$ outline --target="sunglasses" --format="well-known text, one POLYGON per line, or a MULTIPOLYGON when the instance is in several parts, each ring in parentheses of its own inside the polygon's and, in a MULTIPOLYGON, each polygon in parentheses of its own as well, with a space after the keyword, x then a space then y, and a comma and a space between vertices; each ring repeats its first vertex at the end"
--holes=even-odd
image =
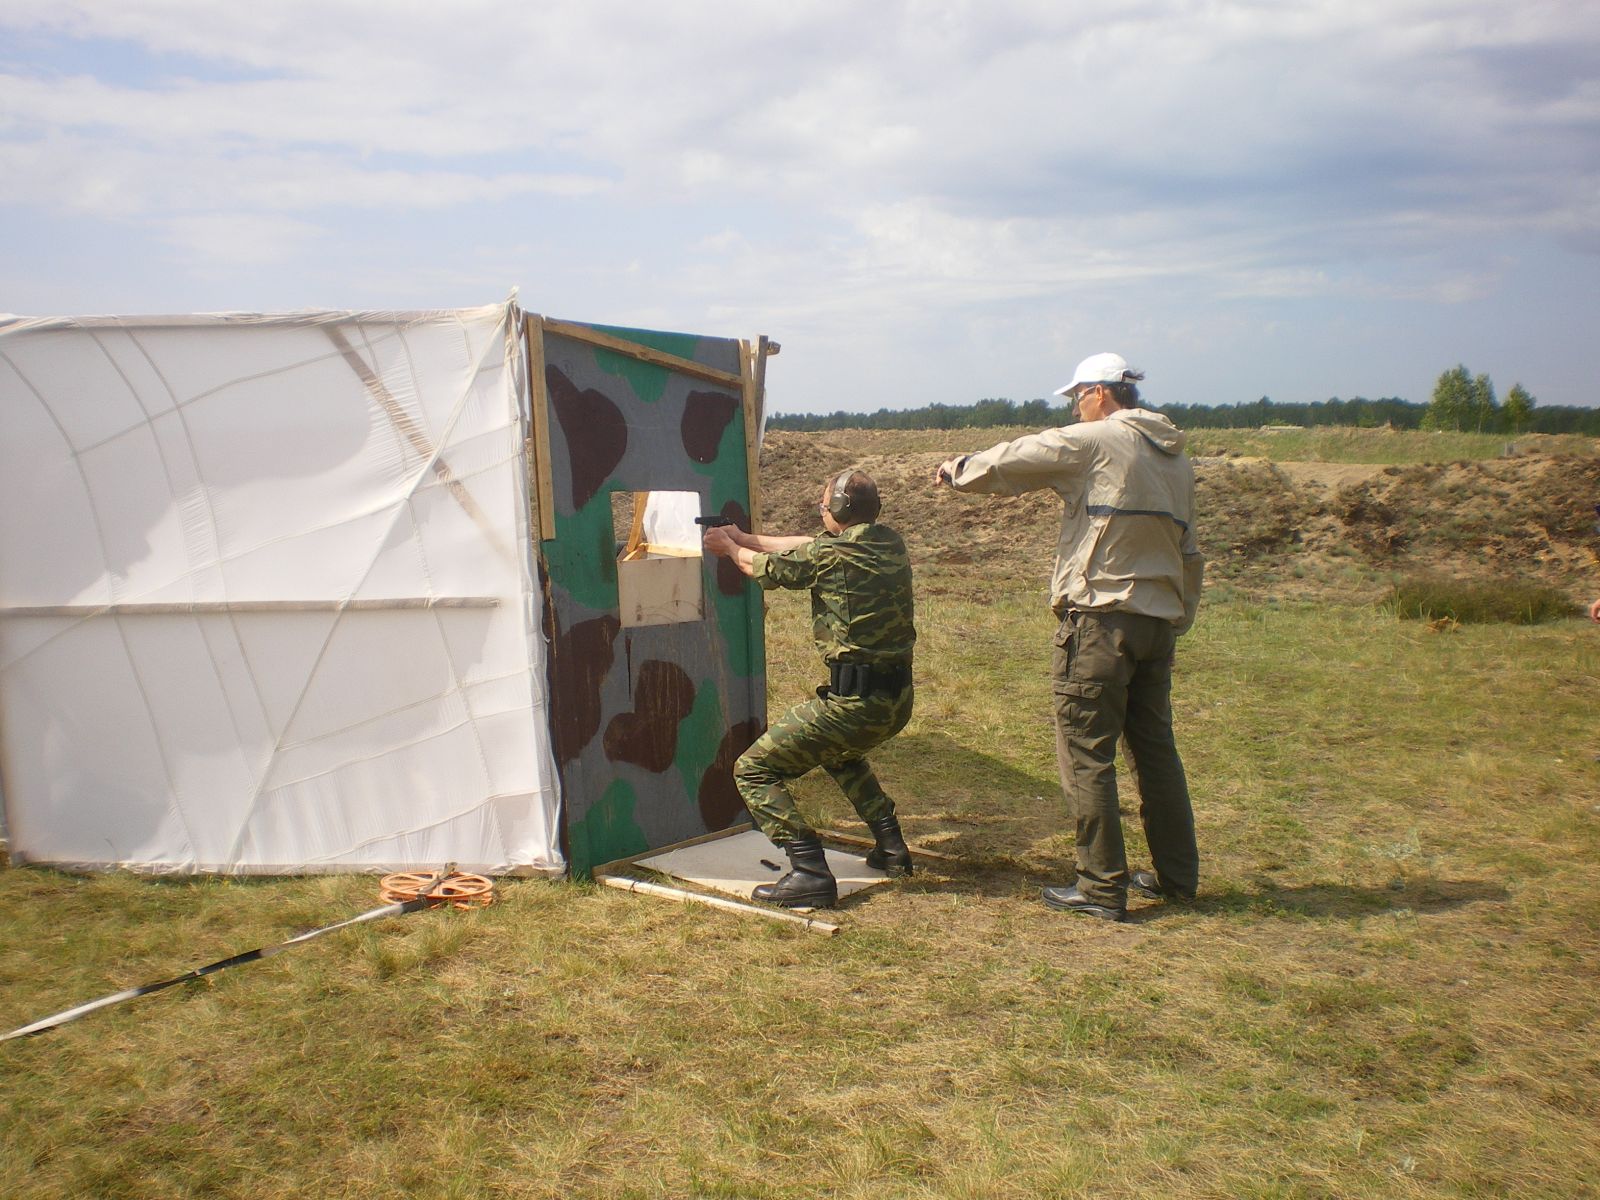
POLYGON ((1099 384, 1089 384, 1082 387, 1077 391, 1069 395, 1070 411, 1076 413, 1081 402, 1090 392, 1098 390, 1099 384))

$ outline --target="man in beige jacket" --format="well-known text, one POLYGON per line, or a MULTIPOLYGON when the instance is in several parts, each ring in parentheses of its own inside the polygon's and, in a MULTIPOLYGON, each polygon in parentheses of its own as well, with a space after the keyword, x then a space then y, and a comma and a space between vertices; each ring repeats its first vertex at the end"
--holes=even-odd
POLYGON ((958 491, 1010 496, 1049 487, 1062 498, 1063 514, 1050 595, 1058 619, 1052 667, 1059 766, 1063 788, 1076 818, 1077 880, 1073 885, 1043 888, 1042 898, 1053 909, 1122 921, 1129 888, 1150 898, 1192 899, 1198 886, 1198 856, 1190 796, 1172 730, 1170 691, 1175 638, 1191 626, 1199 603, 1203 566, 1194 531, 1194 477, 1181 432, 1166 417, 1139 407, 1138 381, 1144 378, 1119 355, 1103 353, 1080 362, 1071 382, 1057 391, 1076 405, 1078 423, 1002 443, 984 452, 949 459, 939 467, 935 478, 958 491), (1156 870, 1129 873, 1119 813, 1115 760, 1118 738, 1125 739, 1126 759, 1140 795, 1140 815, 1156 870))

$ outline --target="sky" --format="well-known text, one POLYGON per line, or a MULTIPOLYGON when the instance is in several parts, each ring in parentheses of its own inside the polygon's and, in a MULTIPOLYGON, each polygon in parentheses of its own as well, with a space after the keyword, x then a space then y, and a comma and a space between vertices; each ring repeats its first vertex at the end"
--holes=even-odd
POLYGON ((1600 404, 1600 7, 1591 0, 1100 0, 781 0, 518 0, 270 0, 241 6, 206 0, 0 0, 0 310, 34 315, 469 307, 517 296, 525 309, 567 319, 779 341, 768 371, 769 410, 807 413, 1048 396, 1087 354, 1113 349, 1146 371, 1149 402, 1205 404, 1394 396, 1425 402, 1438 375, 1458 363, 1491 375, 1501 395, 1519 381, 1543 404, 1600 404))

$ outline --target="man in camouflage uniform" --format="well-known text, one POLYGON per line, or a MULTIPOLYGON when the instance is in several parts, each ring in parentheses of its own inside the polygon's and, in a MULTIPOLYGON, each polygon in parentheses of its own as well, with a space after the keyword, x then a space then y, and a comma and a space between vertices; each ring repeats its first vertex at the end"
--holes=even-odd
POLYGON ((788 907, 828 907, 837 900, 837 888, 817 833, 804 822, 785 784, 820 765, 838 784, 876 838, 867 864, 897 876, 911 873, 912 863, 891 801, 864 756, 903 728, 913 712, 912 651, 915 638, 911 573, 905 544, 891 528, 875 523, 881 507, 876 483, 861 471, 846 471, 824 483, 818 507, 825 531, 816 537, 752 535, 730 526, 708 529, 704 543, 710 552, 729 558, 764 588, 810 589, 815 643, 830 672, 830 683, 817 687, 817 696, 787 711, 740 758, 733 769, 738 790, 760 829, 788 855, 791 870, 776 883, 755 888, 754 897, 788 907))

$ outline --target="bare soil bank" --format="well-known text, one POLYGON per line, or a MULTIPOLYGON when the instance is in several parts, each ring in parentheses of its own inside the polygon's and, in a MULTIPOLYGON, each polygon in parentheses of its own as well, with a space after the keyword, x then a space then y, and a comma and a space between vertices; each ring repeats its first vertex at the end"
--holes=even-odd
MULTIPOLYGON (((1208 584, 1255 596, 1367 602, 1379 598, 1398 575, 1427 572, 1487 582, 1510 578, 1548 584, 1569 593, 1575 605, 1600 593, 1600 542, 1594 505, 1600 501, 1600 445, 1578 452, 1529 452, 1490 460, 1394 465, 1288 462, 1249 457, 1196 457, 1200 539, 1208 561, 1208 584)), ((885 500, 884 520, 904 534, 924 586, 937 592, 1047 585, 1060 505, 1050 492, 1009 499, 961 496, 931 485, 933 471, 946 454, 980 448, 994 439, 981 432, 843 430, 812 433, 770 432, 762 453, 765 526, 772 531, 803 532, 815 529, 819 483, 831 473, 856 464, 877 478, 885 500)))

